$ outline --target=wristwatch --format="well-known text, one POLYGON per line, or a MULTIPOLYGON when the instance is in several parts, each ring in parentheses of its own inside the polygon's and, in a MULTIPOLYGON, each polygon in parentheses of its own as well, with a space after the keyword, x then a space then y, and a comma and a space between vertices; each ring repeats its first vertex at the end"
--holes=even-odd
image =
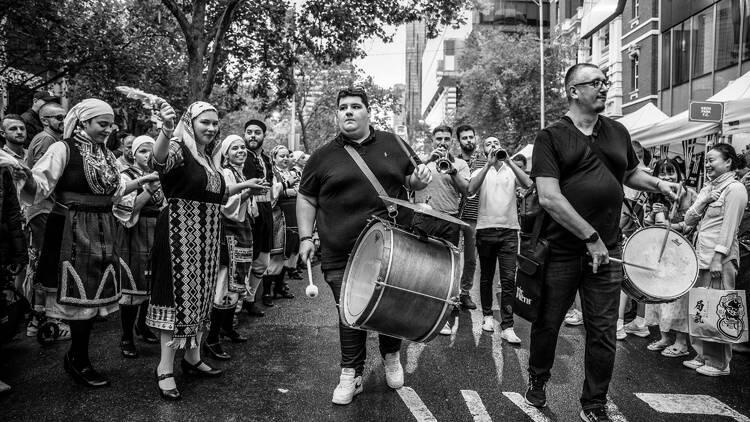
POLYGON ((583 239, 585 243, 593 243, 597 242, 600 238, 599 234, 596 232, 595 231, 592 235, 585 239, 583 239))

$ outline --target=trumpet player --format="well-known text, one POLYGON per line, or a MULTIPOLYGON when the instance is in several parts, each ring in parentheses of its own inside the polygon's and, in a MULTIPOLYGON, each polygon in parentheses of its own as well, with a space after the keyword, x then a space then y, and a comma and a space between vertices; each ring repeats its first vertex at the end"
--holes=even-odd
MULTIPOLYGON (((436 147, 431 153, 427 166, 433 174, 431 182, 422 190, 415 192, 415 203, 426 203, 437 211, 457 217, 461 198, 467 191, 470 172, 468 163, 462 159, 453 156, 450 152, 452 144, 452 129, 448 126, 438 126, 433 131, 433 143, 436 147)), ((432 236, 442 238, 457 246, 460 238, 460 227, 441 219, 421 214, 419 221, 414 225, 419 229, 432 236)), ((440 333, 446 335, 451 334, 451 328, 447 322, 440 333)))
POLYGON ((532 182, 528 175, 511 160, 507 152, 502 148, 498 139, 494 137, 489 137, 484 140, 483 145, 487 160, 486 164, 472 173, 468 189, 469 195, 479 194, 479 206, 476 230, 476 243, 480 267, 480 295, 483 318, 482 330, 490 332, 494 331, 494 326, 492 286, 496 262, 499 264, 501 293, 500 297, 501 337, 510 343, 518 345, 521 341, 513 330, 513 311, 512 306, 515 289, 516 256, 518 249, 518 233, 520 229, 516 203, 516 188, 529 188, 532 182))

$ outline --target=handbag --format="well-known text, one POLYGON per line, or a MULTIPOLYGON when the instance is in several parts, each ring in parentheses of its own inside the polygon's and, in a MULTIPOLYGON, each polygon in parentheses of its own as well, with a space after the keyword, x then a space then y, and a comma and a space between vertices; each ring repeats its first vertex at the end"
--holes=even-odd
POLYGON ((690 289, 689 294, 689 319, 688 323, 690 336, 706 341, 721 343, 742 343, 748 341, 748 318, 747 297, 744 290, 724 290, 701 287, 690 289))
POLYGON ((547 213, 542 210, 535 220, 532 232, 528 233, 520 232, 520 247, 517 256, 516 283, 516 289, 513 306, 513 313, 533 323, 537 318, 542 298, 543 283, 545 278, 549 248, 547 240, 539 237, 547 213))

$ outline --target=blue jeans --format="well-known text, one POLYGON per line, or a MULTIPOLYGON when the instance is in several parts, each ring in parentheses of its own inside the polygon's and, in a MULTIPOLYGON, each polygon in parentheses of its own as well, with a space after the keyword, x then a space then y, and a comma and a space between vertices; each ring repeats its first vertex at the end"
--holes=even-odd
MULTIPOLYGON (((351 328, 343 324, 339 315, 339 332, 341 352, 341 361, 340 366, 343 368, 354 368, 357 376, 362 375, 366 356, 366 349, 367 331, 358 329, 351 328)), ((332 270, 324 271, 324 278, 331 288, 334 298, 336 302, 337 312, 340 305, 340 294, 343 280, 344 268, 332 270)), ((379 349, 382 357, 389 353, 400 351, 402 340, 397 338, 383 335, 379 335, 379 349)))
MULTIPOLYGON (((591 258, 587 256, 569 257, 556 256, 551 250, 542 292, 542 297, 538 318, 532 325, 530 339, 529 374, 547 381, 551 375, 550 371, 553 365, 559 330, 566 313, 574 300, 577 290, 580 294, 586 338, 585 351, 585 377, 580 402, 584 409, 606 405, 608 388, 613 372, 616 350, 616 331, 621 284, 623 279, 623 269, 617 262, 599 267, 597 274, 592 273, 591 258)), ((609 251, 611 257, 621 258, 621 250, 619 246, 609 251)))
POLYGON ((518 252, 518 230, 506 228, 489 228, 476 230, 476 242, 480 268, 480 295, 482 311, 484 316, 493 316, 492 308, 493 302, 493 283, 495 272, 496 261, 499 267, 501 292, 500 296, 501 329, 513 327, 513 311, 512 306, 515 294, 516 256, 518 252))

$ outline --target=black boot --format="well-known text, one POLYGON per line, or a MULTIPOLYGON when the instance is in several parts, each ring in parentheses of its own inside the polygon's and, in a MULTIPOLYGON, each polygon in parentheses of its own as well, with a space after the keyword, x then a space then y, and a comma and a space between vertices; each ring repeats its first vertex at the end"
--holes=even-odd
POLYGON ((264 275, 262 283, 263 287, 262 302, 264 306, 269 307, 273 307, 272 284, 273 286, 274 276, 264 275))
POLYGON ((228 360, 232 357, 222 349, 219 339, 219 334, 225 315, 224 310, 213 308, 211 310, 211 325, 206 339, 204 345, 204 351, 211 357, 218 360, 228 360))
POLYGON ((289 287, 284 281, 284 273, 288 270, 285 267, 279 275, 274 276, 274 285, 273 292, 274 290, 273 298, 284 298, 291 299, 295 297, 292 293, 289 292, 289 287))
POLYGON ((93 324, 93 320, 69 321, 71 331, 71 348, 66 354, 64 358, 64 369, 73 377, 76 382, 94 388, 109 386, 109 380, 103 375, 97 372, 91 365, 88 354, 88 347, 90 334, 93 324))
POLYGON ((221 312, 225 313, 222 324, 220 334, 221 336, 229 338, 233 343, 242 343, 246 342, 249 338, 243 336, 233 328, 233 322, 234 308, 230 309, 222 310, 221 312))
POLYGON ((246 310, 248 314, 252 316, 261 317, 265 316, 265 312, 258 308, 254 302, 243 301, 243 305, 242 306, 243 310, 246 310))
POLYGON ((120 305, 120 310, 122 329, 123 333, 122 334, 120 345, 122 355, 126 358, 136 358, 138 354, 134 341, 133 335, 133 331, 137 316, 138 310, 138 305, 120 305))
POLYGON ((150 302, 146 301, 139 306, 139 311, 137 321, 135 327, 135 334, 141 336, 143 341, 149 344, 155 344, 159 343, 159 339, 150 329, 146 324, 146 318, 148 311, 148 306, 150 302))

